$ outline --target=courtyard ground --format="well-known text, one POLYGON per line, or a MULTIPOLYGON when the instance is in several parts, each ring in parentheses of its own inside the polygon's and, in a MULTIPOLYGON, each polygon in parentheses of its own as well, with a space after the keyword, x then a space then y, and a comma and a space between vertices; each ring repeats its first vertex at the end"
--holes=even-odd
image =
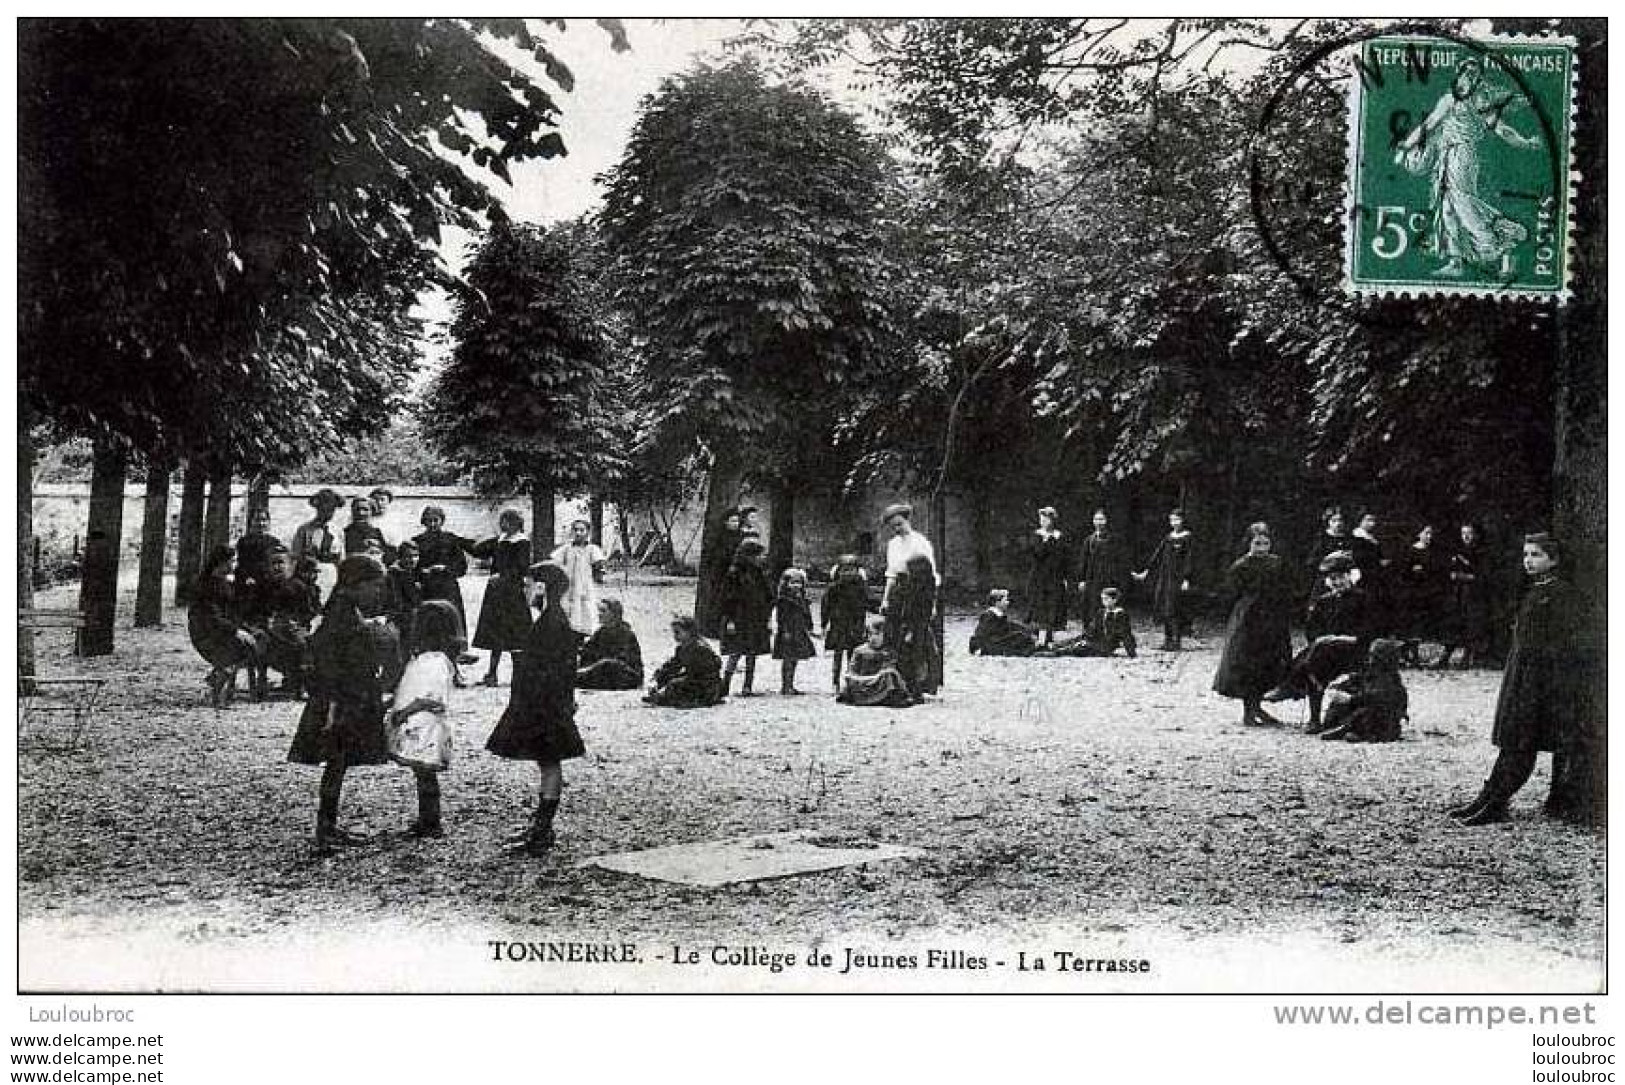
MULTIPOLYGON (((452 709, 464 732, 456 766, 444 777, 448 837, 419 843, 401 834, 415 810, 409 773, 391 766, 351 772, 344 820, 379 840, 322 860, 311 849, 317 771, 284 761, 300 706, 282 701, 211 710, 180 611, 159 630, 121 628, 115 657, 73 660, 64 637, 41 636, 41 672, 120 675, 77 750, 54 749, 64 721, 48 718, 25 734, 18 756, 20 986, 26 990, 685 990, 1476 991, 1599 990, 1603 982, 1604 839, 1541 817, 1546 758, 1506 824, 1467 831, 1441 813, 1476 788, 1494 756, 1488 740, 1497 672, 1407 672, 1413 720, 1403 742, 1382 747, 1324 743, 1289 729, 1243 729, 1236 705, 1209 692, 1219 644, 1213 630, 1184 654, 1149 652, 1135 661, 981 659, 965 652, 972 617, 950 615, 943 696, 909 711, 841 707, 830 695, 827 658, 803 665, 803 698, 777 696, 777 663, 764 659, 757 698, 691 712, 644 707, 637 693, 580 693, 579 720, 590 752, 569 765, 557 852, 541 862, 509 856, 501 840, 524 820, 535 773, 482 750, 509 688, 468 688, 452 709), (803 828, 843 842, 882 841, 922 848, 926 857, 704 890, 577 865, 605 852, 803 828), (491 940, 636 943, 641 964, 497 963, 491 940), (834 969, 793 968, 710 963, 716 946, 833 953, 834 969), (1149 972, 1054 973, 1061 949, 1101 960, 1149 960, 1149 972), (989 967, 925 969, 925 949, 963 950, 989 967), (838 975, 847 948, 894 964, 838 975), (1050 958, 1051 972, 1020 971, 1016 953, 1050 958), (677 967, 675 945, 703 950, 703 966, 677 967)), ((692 581, 613 581, 652 668, 669 655, 668 615, 691 604, 692 581)), ((72 591, 58 588, 38 605, 73 605, 72 591)), ((472 614, 484 581, 466 580, 472 614)))

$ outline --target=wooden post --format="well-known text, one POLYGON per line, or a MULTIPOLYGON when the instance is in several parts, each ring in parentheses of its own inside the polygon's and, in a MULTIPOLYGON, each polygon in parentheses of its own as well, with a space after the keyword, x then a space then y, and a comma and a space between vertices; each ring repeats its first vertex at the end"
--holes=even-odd
POLYGON ((602 548, 603 544, 604 520, 604 502, 601 496, 592 496, 589 501, 589 520, 591 531, 590 536, 592 542, 602 548))
POLYGON ((774 583, 786 568, 793 564, 795 520, 796 486, 790 481, 775 480, 769 486, 772 506, 770 511, 768 565, 769 574, 774 583))
POLYGON ((135 615, 135 626, 140 627, 156 627, 161 625, 163 608, 162 585, 167 552, 169 491, 173 460, 166 456, 159 456, 148 463, 135 615))
POLYGON ((196 458, 188 460, 185 469, 177 536, 177 567, 175 591, 176 606, 185 606, 190 602, 202 560, 203 532, 207 478, 206 468, 196 458))
POLYGON ((270 473, 262 469, 251 475, 248 483, 246 499, 245 522, 257 510, 269 510, 270 502, 270 473))
POLYGON ((94 442, 93 473, 79 605, 87 620, 78 640, 77 654, 88 657, 111 654, 113 650, 120 552, 122 543, 122 519, 127 461, 125 449, 115 440, 101 435, 94 442))
POLYGON ((551 553, 555 544, 556 523, 555 512, 555 491, 551 488, 538 487, 532 491, 532 527, 531 536, 533 561, 544 561, 551 553))

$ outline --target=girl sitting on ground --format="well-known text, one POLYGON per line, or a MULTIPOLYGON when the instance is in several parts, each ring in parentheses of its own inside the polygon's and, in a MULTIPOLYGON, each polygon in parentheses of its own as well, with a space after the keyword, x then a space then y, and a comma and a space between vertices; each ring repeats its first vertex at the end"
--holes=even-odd
POLYGON ((1101 590, 1099 601, 1086 631, 1077 637, 1057 642, 1050 649, 1042 649, 1036 654, 1055 657, 1110 657, 1121 647, 1128 658, 1137 658, 1137 645, 1129 614, 1120 604, 1120 591, 1114 587, 1101 590))
POLYGON ((1345 740, 1349 742, 1390 742, 1400 740, 1403 721, 1408 718, 1408 695, 1399 671, 1404 649, 1403 641, 1379 638, 1371 643, 1367 663, 1358 671, 1335 680, 1326 690, 1324 713, 1325 729, 1319 735, 1324 740, 1345 740))
POLYGON ((721 661, 717 654, 700 635, 698 624, 689 615, 678 615, 672 620, 671 629, 676 647, 673 656, 654 673, 652 687, 643 700, 651 705, 678 708, 697 708, 715 706, 725 698, 721 674, 721 661))
POLYGON ((995 588, 989 592, 986 608, 980 616, 969 643, 969 653, 987 656, 1030 656, 1038 648, 1036 635, 1032 629, 1008 616, 1010 591, 995 588))
POLYGON ((578 689, 611 690, 631 690, 642 687, 644 675, 640 644, 634 632, 624 619, 623 605, 619 599, 602 599, 597 606, 599 626, 586 641, 581 650, 576 684, 578 689))
POLYGON ((905 708, 917 703, 907 683, 897 668, 895 655, 884 647, 885 637, 884 621, 875 615, 867 620, 867 641, 853 651, 849 670, 837 699, 842 703, 851 705, 905 708))

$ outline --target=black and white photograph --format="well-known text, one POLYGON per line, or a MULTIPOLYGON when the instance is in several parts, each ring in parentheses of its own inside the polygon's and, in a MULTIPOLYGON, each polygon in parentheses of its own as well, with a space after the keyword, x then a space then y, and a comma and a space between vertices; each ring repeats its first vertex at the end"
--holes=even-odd
POLYGON ((16 991, 31 1006, 117 1006, 116 996, 406 994, 1097 995, 1254 995, 1258 1029, 1325 1005, 1507 1005, 1508 1081, 1570 1081, 1569 1041, 1613 1034, 1566 1011, 1606 993, 1606 19, 1592 18, 97 16, 16 19, 17 494, 16 991))

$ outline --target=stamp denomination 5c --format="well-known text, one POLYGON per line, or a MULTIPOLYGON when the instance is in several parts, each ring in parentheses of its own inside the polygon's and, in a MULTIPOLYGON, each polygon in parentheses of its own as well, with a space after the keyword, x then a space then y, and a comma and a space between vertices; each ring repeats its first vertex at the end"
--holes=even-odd
POLYGON ((1570 158, 1576 60, 1571 42, 1559 39, 1494 39, 1479 41, 1397 35, 1369 40, 1360 46, 1351 96, 1346 286, 1359 294, 1455 294, 1566 299, 1568 290, 1572 171, 1570 158))

